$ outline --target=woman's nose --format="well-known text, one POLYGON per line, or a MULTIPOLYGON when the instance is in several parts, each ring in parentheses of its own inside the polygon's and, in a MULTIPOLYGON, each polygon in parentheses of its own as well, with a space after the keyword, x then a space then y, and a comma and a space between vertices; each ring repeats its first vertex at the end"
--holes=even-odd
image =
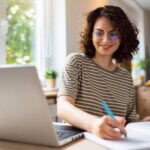
POLYGON ((106 42, 110 41, 107 34, 103 35, 103 36, 101 40, 102 42, 106 42))

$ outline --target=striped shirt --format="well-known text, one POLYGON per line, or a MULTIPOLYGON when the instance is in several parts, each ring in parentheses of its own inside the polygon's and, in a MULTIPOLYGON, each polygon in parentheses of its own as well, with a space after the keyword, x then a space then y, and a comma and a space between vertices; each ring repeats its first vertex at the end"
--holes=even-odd
POLYGON ((70 96, 74 98, 75 100, 75 106, 79 108, 88 113, 98 116, 102 116, 106 114, 106 113, 101 106, 102 101, 104 101, 108 104, 110 108, 114 113, 115 115, 124 117, 128 120, 129 119, 136 119, 135 98, 135 94, 130 73, 125 69, 121 67, 117 66, 115 70, 113 71, 108 71, 95 64, 92 59, 89 58, 83 54, 79 54, 73 53, 68 56, 63 70, 62 72, 61 81, 61 87, 60 85, 58 96, 70 96))

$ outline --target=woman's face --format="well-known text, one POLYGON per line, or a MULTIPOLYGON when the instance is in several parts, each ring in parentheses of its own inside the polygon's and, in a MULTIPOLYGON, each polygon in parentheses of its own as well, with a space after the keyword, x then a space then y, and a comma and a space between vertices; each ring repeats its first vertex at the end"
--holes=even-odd
POLYGON ((118 32, 119 31, 117 31, 113 28, 112 24, 108 18, 104 17, 100 17, 95 23, 93 31, 92 38, 93 44, 96 50, 96 56, 100 55, 101 56, 108 56, 112 57, 113 53, 119 48, 121 40, 120 41, 120 36, 118 32))

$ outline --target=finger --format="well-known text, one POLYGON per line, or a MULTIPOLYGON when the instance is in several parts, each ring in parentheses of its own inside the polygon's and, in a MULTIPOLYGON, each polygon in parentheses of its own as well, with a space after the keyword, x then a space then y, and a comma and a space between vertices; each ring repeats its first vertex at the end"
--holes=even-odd
POLYGON ((126 119, 125 118, 121 118, 120 122, 119 120, 120 124, 125 125, 126 123, 126 119))
POLYGON ((119 120, 119 124, 118 128, 120 129, 120 133, 124 134, 126 137, 127 133, 125 129, 126 119, 121 117, 117 117, 118 122, 119 120))
POLYGON ((150 116, 148 116, 144 118, 143 121, 150 121, 150 116))
POLYGON ((126 133, 125 126, 123 125, 119 125, 118 127, 120 131, 120 133, 125 135, 126 137, 127 135, 127 131, 126 133))
POLYGON ((126 134, 125 125, 124 127, 125 123, 125 119, 124 118, 120 118, 120 120, 109 118, 107 120, 108 124, 114 128, 118 128, 121 134, 124 134, 126 137, 127 132, 126 134), (120 122, 119 123, 119 121, 120 121, 120 122))
POLYGON ((114 129, 112 126, 107 125, 105 128, 105 134, 108 139, 112 140, 116 140, 120 139, 121 135, 121 133, 115 130, 114 129))
POLYGON ((117 119, 119 123, 120 124, 124 126, 125 126, 126 122, 126 120, 127 119, 123 118, 118 119, 117 117, 117 119))
POLYGON ((108 124, 113 127, 116 128, 120 125, 120 122, 116 119, 114 119, 110 117, 108 117, 107 120, 107 124, 108 124))

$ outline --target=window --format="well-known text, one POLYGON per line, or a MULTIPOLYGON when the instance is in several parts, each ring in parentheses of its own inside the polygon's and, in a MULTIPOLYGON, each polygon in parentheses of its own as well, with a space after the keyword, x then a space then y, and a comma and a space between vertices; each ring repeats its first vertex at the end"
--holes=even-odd
POLYGON ((35 11, 34 1, 24 0, 8 0, 7 4, 6 9, 7 20, 8 28, 6 36, 6 64, 27 64, 32 63, 34 62, 35 36, 35 11))
POLYGON ((50 14, 51 10, 50 6, 51 0, 6 0, 1 0, 0 3, 0 13, 1 11, 0 20, 0 51, 2 55, 0 57, 0 64, 33 64, 37 66, 40 78, 43 78, 43 73, 45 69, 46 62, 45 58, 49 59, 50 57, 51 43, 51 36, 50 38, 51 32, 51 20, 50 14))

